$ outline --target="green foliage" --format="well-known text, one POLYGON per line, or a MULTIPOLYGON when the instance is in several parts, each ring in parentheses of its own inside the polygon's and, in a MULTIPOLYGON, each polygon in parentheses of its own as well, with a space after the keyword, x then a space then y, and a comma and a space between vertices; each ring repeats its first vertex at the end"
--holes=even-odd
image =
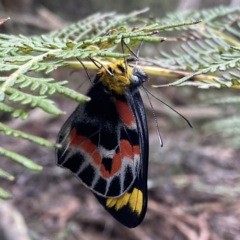
POLYGON ((240 145, 240 136, 239 138, 240 132, 240 117, 238 104, 240 103, 240 97, 236 96, 233 96, 229 97, 224 97, 220 99, 215 99, 211 101, 208 101, 208 104, 215 105, 221 105, 222 107, 229 106, 234 107, 238 110, 236 115, 231 117, 223 118, 215 120, 204 125, 202 128, 206 133, 213 134, 220 134, 222 139, 224 140, 219 144, 224 145, 226 145, 234 149, 238 149, 240 145))
POLYGON ((13 176, 7 172, 2 169, 0 169, 0 175, 1 177, 11 181, 14 180, 14 176, 13 176))
POLYGON ((0 188, 0 198, 4 199, 8 199, 11 198, 12 195, 7 191, 2 188, 0 188))
POLYGON ((13 136, 17 138, 21 138, 32 142, 46 147, 53 147, 54 145, 54 144, 50 142, 45 140, 46 139, 39 138, 39 137, 28 134, 25 133, 11 128, 1 123, 0 124, 0 131, 4 133, 5 135, 9 135, 13 136))
POLYGON ((37 164, 33 162, 29 159, 12 151, 10 151, 0 147, 0 155, 4 156, 13 160, 17 162, 26 168, 31 170, 36 171, 42 170, 42 167, 37 164))
MULTIPOLYGON (((9 173, 0 168, 0 178, 3 178, 7 180, 12 181, 14 180, 14 176, 13 176, 9 173)), ((0 198, 4 199, 8 199, 11 198, 11 194, 7 191, 0 187, 0 198)))
MULTIPOLYGON (((76 61, 76 57, 80 59, 95 57, 101 60, 112 58, 122 58, 130 55, 118 50, 122 37, 131 48, 143 41, 157 44, 162 42, 171 33, 171 37, 167 41, 174 41, 174 46, 171 52, 161 51, 161 56, 151 56, 151 62, 155 64, 149 72, 143 65, 143 69, 150 74, 162 76, 159 67, 165 71, 164 78, 183 78, 164 86, 181 86, 188 85, 206 89, 211 87, 218 88, 239 88, 239 65, 240 61, 239 26, 239 16, 240 8, 232 9, 221 7, 209 10, 178 12, 167 15, 164 19, 145 19, 138 16, 146 10, 131 13, 127 15, 120 15, 115 13, 95 14, 85 19, 61 29, 42 36, 19 36, 0 34, 0 108, 1 112, 9 113, 14 117, 24 120, 28 118, 27 110, 23 110, 19 105, 25 105, 24 109, 33 108, 40 108, 47 113, 53 115, 59 115, 64 114, 49 97, 53 94, 60 94, 79 102, 90 100, 85 96, 65 86, 69 82, 65 80, 56 83, 48 74, 60 68, 82 68, 81 64, 76 61)), ((4 134, 27 140, 46 147, 51 147, 55 145, 46 140, 11 128, 0 123, 0 131, 4 134)), ((0 155, 7 157, 31 170, 39 170, 42 168, 25 157, 6 149, 0 148, 0 155)), ((0 197, 6 198, 11 196, 0 188, 0 197)), ((11 178, 9 174, 0 169, 0 177, 11 178)))
MULTIPOLYGON (((178 43, 171 52, 161 52, 161 57, 156 57, 155 64, 165 69, 169 69, 169 77, 175 77, 177 80, 168 84, 153 86, 155 87, 178 86, 194 86, 203 89, 215 88, 220 89, 225 88, 240 89, 240 24, 239 20, 240 8, 230 8, 221 7, 213 9, 191 12, 188 11, 179 13, 170 14, 165 18, 160 21, 164 23, 171 21, 182 21, 182 19, 203 20, 199 25, 191 26, 192 30, 187 26, 178 38, 178 43)), ((227 118, 213 121, 203 127, 204 131, 210 134, 221 134, 228 141, 222 141, 229 146, 233 148, 238 148, 240 144, 239 131, 239 115, 232 118, 227 118)), ((240 102, 240 97, 228 97, 227 98, 215 99, 207 104, 236 104, 240 102)), ((178 32, 174 29, 175 34, 178 32)))
POLYGON ((231 9, 231 8, 220 7, 214 9, 192 12, 187 12, 175 14, 171 14, 162 21, 165 22, 170 20, 177 21, 181 21, 183 17, 187 19, 191 17, 193 20, 202 19, 201 23, 184 32, 179 39, 179 42, 183 41, 184 43, 173 49, 172 53, 161 52, 162 57, 157 59, 155 63, 166 68, 177 70, 183 70, 185 74, 182 78, 172 83, 160 86, 195 86, 206 89, 211 87, 216 88, 226 87, 229 88, 240 88, 239 78, 240 74, 238 68, 240 64, 240 44, 239 40, 240 36, 239 31, 240 30, 239 21, 240 8, 231 9))

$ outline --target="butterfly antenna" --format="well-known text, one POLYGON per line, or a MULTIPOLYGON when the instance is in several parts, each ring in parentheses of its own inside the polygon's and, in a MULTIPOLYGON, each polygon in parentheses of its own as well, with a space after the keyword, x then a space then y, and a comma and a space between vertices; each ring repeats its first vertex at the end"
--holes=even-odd
MULTIPOLYGON (((124 54, 124 43, 126 45, 124 41, 124 37, 122 35, 121 41, 121 45, 122 51, 124 54)), ((124 59, 124 60, 126 72, 126 74, 128 69, 127 66, 127 61, 125 56, 124 59)), ((127 45, 127 47, 128 47, 128 46, 127 45)))
POLYGON ((122 49, 124 46, 131 52, 129 53, 133 53, 131 54, 138 59, 138 55, 125 43, 123 35, 121 39, 122 49))
POLYGON ((157 119, 156 116, 152 103, 151 103, 149 95, 148 95, 149 93, 145 87, 143 86, 142 86, 146 94, 151 107, 152 113, 154 117, 155 122, 158 134, 159 142, 161 147, 163 147, 163 142, 160 132, 157 119))
POLYGON ((90 76, 87 68, 83 63, 80 58, 77 57, 77 59, 81 64, 85 71, 88 77, 88 78, 93 85, 93 82, 90 76))
POLYGON ((137 48, 136 54, 137 58, 138 60, 139 58, 139 52, 142 45, 143 41, 141 41, 138 47, 137 48))
MULTIPOLYGON (((126 43, 125 44, 124 38, 122 35, 121 42, 122 51, 124 54, 124 46, 129 50, 136 59, 133 60, 137 62, 136 63, 136 66, 138 62, 137 61, 138 59, 139 61, 139 51, 143 42, 142 40, 141 42, 137 48, 136 54, 126 43)), ((127 60, 125 56, 124 59, 124 60, 126 68, 127 70, 127 60)))
POLYGON ((146 88, 143 86, 142 87, 144 88, 145 92, 152 96, 154 98, 162 103, 166 106, 168 107, 184 119, 191 128, 193 128, 193 127, 190 121, 185 117, 177 111, 172 107, 155 96, 146 88))
POLYGON ((110 76, 114 76, 114 74, 109 71, 102 63, 97 60, 90 57, 89 58, 97 68, 102 69, 100 68, 104 68, 106 71, 110 76))
POLYGON ((103 64, 96 60, 90 57, 88 57, 93 63, 98 69, 99 67, 99 69, 103 67, 103 64), (98 66, 98 64, 99 64, 99 65, 98 66))

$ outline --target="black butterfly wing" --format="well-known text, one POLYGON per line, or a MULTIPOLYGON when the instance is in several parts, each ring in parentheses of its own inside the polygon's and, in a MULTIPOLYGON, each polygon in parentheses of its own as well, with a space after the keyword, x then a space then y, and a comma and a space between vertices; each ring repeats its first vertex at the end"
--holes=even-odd
POLYGON ((87 94, 91 99, 91 101, 83 104, 80 104, 65 123, 60 131, 57 142, 63 146, 56 150, 57 160, 57 165, 69 169, 75 176, 81 180, 83 184, 96 194, 103 197, 120 197, 131 187, 136 178, 139 171, 140 163, 140 148, 139 139, 137 131, 137 122, 134 114, 134 110, 129 107, 124 95, 118 97, 105 91, 105 86, 100 82, 95 83, 87 94))
POLYGON ((139 171, 135 180, 131 187, 125 194, 120 197, 116 198, 105 198, 95 194, 96 197, 106 210, 117 220, 124 225, 130 228, 133 228, 139 225, 142 221, 146 213, 148 196, 147 187, 148 165, 149 145, 148 132, 147 121, 144 106, 139 92, 136 87, 131 87, 128 95, 129 103, 136 119, 140 150, 140 164, 139 171))

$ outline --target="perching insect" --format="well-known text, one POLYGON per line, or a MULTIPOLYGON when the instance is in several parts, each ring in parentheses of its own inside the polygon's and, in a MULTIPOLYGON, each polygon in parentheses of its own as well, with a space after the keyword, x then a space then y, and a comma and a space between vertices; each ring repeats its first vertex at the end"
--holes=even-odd
POLYGON ((128 65, 126 60, 124 59, 100 68, 92 85, 86 95, 90 97, 91 101, 80 104, 65 123, 61 129, 58 136, 57 143, 63 146, 56 150, 57 161, 57 165, 69 169, 75 176, 81 180, 84 185, 92 191, 98 200, 109 213, 118 221, 129 228, 133 228, 139 225, 142 221, 146 213, 148 196, 147 188, 149 146, 148 130, 145 109, 138 88, 142 86, 147 81, 148 77, 145 72, 136 66, 132 67, 128 65))

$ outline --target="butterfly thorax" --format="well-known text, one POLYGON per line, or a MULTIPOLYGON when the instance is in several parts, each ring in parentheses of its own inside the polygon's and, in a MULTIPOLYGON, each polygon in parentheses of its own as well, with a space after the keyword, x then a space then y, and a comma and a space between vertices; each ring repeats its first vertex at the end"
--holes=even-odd
POLYGON ((121 60, 114 63, 110 64, 105 67, 107 68, 101 68, 99 71, 100 79, 103 84, 111 91, 113 91, 118 94, 123 96, 126 92, 126 91, 131 85, 138 86, 140 85, 147 80, 147 76, 143 71, 136 67, 132 67, 128 65, 125 64, 125 61, 121 60))

